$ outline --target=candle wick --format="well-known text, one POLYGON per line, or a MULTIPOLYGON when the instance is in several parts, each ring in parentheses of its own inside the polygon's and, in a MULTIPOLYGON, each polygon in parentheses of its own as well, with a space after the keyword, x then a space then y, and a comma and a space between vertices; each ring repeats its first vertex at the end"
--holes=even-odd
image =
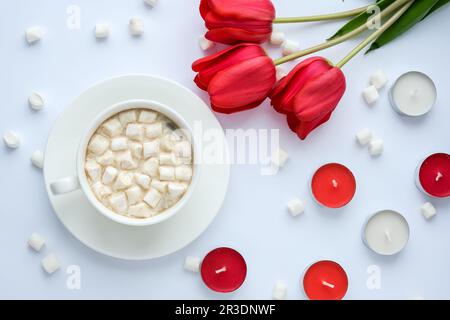
POLYGON ((336 188, 338 187, 338 182, 334 179, 333 178, 332 183, 333 187, 336 188))
POLYGON ((218 274, 226 271, 227 269, 225 266, 223 267, 222 268, 215 271, 216 274, 218 274))
POLYGON ((390 233, 388 229, 386 229, 385 232, 386 239, 390 242, 392 242, 392 238, 390 233))
POLYGON ((436 179, 436 182, 440 180, 443 176, 444 175, 440 172, 438 172, 435 181, 436 179))
POLYGON ((333 289, 335 288, 335 285, 330 283, 326 281, 322 281, 322 285, 333 289))

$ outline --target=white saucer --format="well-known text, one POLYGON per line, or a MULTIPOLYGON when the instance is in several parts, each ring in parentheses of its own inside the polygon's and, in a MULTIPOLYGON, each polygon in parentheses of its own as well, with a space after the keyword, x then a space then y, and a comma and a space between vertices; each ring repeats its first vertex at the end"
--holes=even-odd
MULTIPOLYGON (((214 129, 220 132, 220 137, 226 145, 222 128, 207 105, 190 90, 170 80, 148 75, 126 75, 107 80, 96 84, 79 96, 58 118, 50 134, 45 154, 44 175, 46 187, 50 201, 56 214, 66 228, 79 240, 91 249, 109 256, 130 260, 140 260, 156 258, 175 252, 192 242, 206 229, 216 216, 224 200, 229 180, 229 164, 203 164, 197 187, 190 200, 178 214, 162 223, 145 227, 131 227, 119 224, 106 218, 93 207, 80 190, 66 195, 54 196, 50 193, 49 184, 58 179, 76 173, 76 155, 81 136, 92 119, 106 108, 122 101, 133 99, 144 99, 157 101, 172 107, 191 124, 196 120, 200 120, 204 129, 214 129)), ((215 143, 207 146, 219 145, 215 143)))

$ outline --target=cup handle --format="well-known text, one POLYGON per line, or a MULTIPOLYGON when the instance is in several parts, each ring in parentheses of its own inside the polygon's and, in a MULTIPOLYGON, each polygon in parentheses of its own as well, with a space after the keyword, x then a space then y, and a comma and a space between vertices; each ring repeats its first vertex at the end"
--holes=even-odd
POLYGON ((54 196, 55 195, 59 195, 71 192, 79 189, 80 187, 79 180, 77 176, 69 176, 56 181, 50 184, 50 188, 54 196))

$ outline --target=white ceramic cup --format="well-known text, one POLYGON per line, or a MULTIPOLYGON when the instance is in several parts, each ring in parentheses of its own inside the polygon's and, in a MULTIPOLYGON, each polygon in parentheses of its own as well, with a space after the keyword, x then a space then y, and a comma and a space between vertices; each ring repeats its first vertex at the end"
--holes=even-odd
POLYGON ((99 115, 92 121, 87 130, 82 136, 75 161, 77 171, 75 175, 62 178, 50 184, 50 189, 54 195, 59 195, 64 194, 81 189, 93 206, 106 217, 114 221, 125 225, 134 226, 145 226, 160 223, 170 218, 180 211, 189 200, 195 188, 199 173, 197 144, 192 134, 192 130, 185 120, 176 112, 172 109, 158 102, 147 100, 128 100, 112 106, 99 115), (139 219, 126 216, 116 213, 105 206, 96 198, 88 182, 84 168, 87 146, 92 136, 101 124, 110 117, 118 113, 130 109, 147 109, 156 111, 166 116, 170 119, 181 129, 189 135, 188 137, 191 141, 193 152, 192 160, 193 162, 193 175, 188 188, 183 196, 176 204, 157 215, 147 218, 139 219))

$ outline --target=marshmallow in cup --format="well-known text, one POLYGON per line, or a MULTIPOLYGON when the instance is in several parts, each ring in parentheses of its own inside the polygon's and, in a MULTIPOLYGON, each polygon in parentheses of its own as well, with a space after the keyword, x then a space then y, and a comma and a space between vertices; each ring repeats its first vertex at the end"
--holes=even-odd
MULTIPOLYGON (((118 223, 131 226, 145 226, 160 223, 170 218, 178 213, 186 204, 194 191, 198 179, 200 167, 197 163, 197 144, 192 134, 191 126, 176 111, 165 105, 158 102, 147 100, 129 100, 117 104, 110 107, 93 120, 84 134, 82 135, 77 153, 76 164, 77 170, 74 175, 62 178, 50 184, 50 190, 55 195, 59 195, 75 191, 81 189, 92 205, 101 213, 106 217, 118 223), (93 191, 94 187, 90 185, 85 170, 85 165, 88 145, 94 134, 104 121, 111 117, 124 111, 135 109, 147 109, 151 112, 157 112, 165 116, 175 123, 178 127, 186 133, 191 142, 192 148, 192 178, 183 196, 172 206, 157 214, 149 217, 138 219, 134 217, 122 215, 108 208, 100 201, 97 198, 93 191)), ((110 188, 106 185, 105 188, 110 188)))

